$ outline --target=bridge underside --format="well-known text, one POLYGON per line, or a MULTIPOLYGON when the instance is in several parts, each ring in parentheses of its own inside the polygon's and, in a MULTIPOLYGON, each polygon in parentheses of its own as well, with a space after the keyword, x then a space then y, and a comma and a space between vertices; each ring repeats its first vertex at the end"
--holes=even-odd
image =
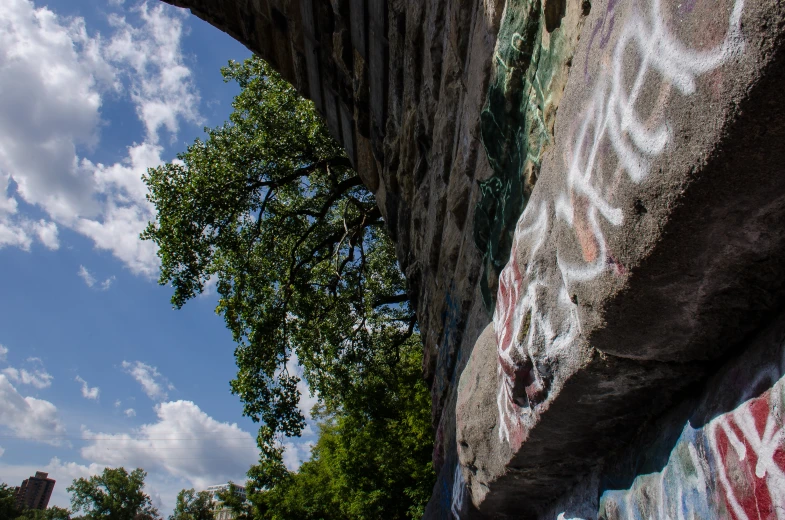
POLYGON ((636 517, 780 518, 785 497, 785 464, 782 408, 785 281, 785 119, 783 34, 785 6, 774 0, 519 0, 470 2, 455 0, 170 0, 236 38, 268 61, 315 104, 376 198, 394 239, 424 339, 424 372, 432 390, 438 481, 425 516, 479 518, 636 517))

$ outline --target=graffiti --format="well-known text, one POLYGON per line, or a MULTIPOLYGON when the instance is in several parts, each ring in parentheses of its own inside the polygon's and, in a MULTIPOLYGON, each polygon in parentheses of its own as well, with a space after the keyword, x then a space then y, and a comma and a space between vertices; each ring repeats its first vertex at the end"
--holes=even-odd
POLYGON ((455 465, 454 472, 444 471, 439 474, 438 481, 436 487, 439 491, 439 518, 446 520, 460 520, 466 497, 466 483, 459 464, 453 460, 449 462, 455 465))
POLYGON ((584 79, 588 81, 590 77, 588 70, 589 62, 592 55, 592 48, 596 38, 602 29, 606 29, 600 38, 599 48, 604 50, 610 40, 616 19, 615 7, 620 0, 609 0, 602 18, 597 21, 592 31, 589 41, 584 64, 584 79))
POLYGON ((537 179, 543 154, 553 140, 553 124, 577 38, 573 37, 580 27, 561 28, 550 33, 543 44, 544 17, 540 0, 508 0, 498 36, 494 57, 492 77, 480 124, 482 140, 493 174, 491 178, 480 182, 480 196, 474 212, 474 243, 483 255, 483 271, 480 281, 480 289, 487 311, 493 311, 498 276, 509 259, 515 226, 528 201, 537 179))
POLYGON ((783 362, 781 366, 772 365, 761 371, 760 377, 749 385, 751 391, 764 385, 771 387, 760 396, 745 400, 732 411, 718 416, 701 428, 695 429, 688 422, 672 451, 662 472, 638 476, 629 490, 606 491, 600 499, 600 517, 608 520, 648 518, 725 518, 737 520, 785 519, 785 418, 782 413, 785 402, 785 377, 777 379, 785 367, 783 362))
POLYGON ((462 357, 462 352, 460 348, 461 338, 461 321, 463 314, 461 302, 452 295, 456 292, 454 281, 447 292, 445 303, 445 308, 441 315, 443 336, 438 348, 437 353, 435 383, 433 390, 435 395, 442 399, 446 388, 453 383, 462 357))
POLYGON ((639 183, 649 174, 652 158, 661 155, 671 138, 667 122, 659 121, 662 110, 656 110, 645 120, 641 120, 635 107, 649 76, 661 82, 657 106, 664 107, 673 88, 685 96, 695 94, 697 77, 717 68, 742 47, 739 27, 744 0, 736 1, 730 17, 729 29, 722 44, 708 51, 698 51, 688 48, 670 35, 660 13, 662 0, 654 0, 649 18, 633 12, 619 35, 613 54, 612 71, 600 78, 592 96, 588 101, 577 133, 567 174, 568 193, 560 195, 555 203, 556 215, 575 230, 586 261, 581 265, 568 263, 559 258, 559 266, 567 282, 592 280, 616 262, 609 254, 600 223, 601 219, 617 228, 624 221, 621 208, 612 206, 611 197, 625 172, 632 182, 639 183), (603 190, 603 181, 597 174, 597 165, 607 141, 618 163, 614 177, 603 190), (624 55, 631 49, 635 50, 641 63, 634 77, 629 79, 630 89, 625 88, 624 55))
POLYGON ((461 516, 460 514, 462 509, 466 490, 466 486, 462 471, 461 472, 460 464, 456 464, 453 480, 452 495, 451 508, 451 512, 454 518, 460 520, 461 516))
MULTIPOLYGON (((744 48, 739 27, 744 0, 735 0, 730 13, 728 29, 721 44, 707 50, 693 50, 670 34, 662 14, 661 0, 652 0, 646 14, 633 5, 618 33, 607 64, 599 75, 574 129, 566 163, 565 187, 551 200, 531 200, 517 222, 509 261, 501 272, 493 321, 497 340, 499 387, 497 398, 500 439, 517 451, 525 437, 525 425, 547 397, 551 376, 548 372, 550 361, 572 345, 581 332, 576 299, 570 289, 574 284, 588 282, 607 272, 621 274, 627 272, 610 250, 605 238, 604 228, 617 228, 624 223, 623 209, 613 204, 613 195, 625 178, 638 185, 650 174, 652 160, 662 154, 672 137, 668 122, 664 120, 664 108, 674 92, 686 97, 696 93, 698 77, 716 69, 744 48), (574 238, 580 258, 567 258, 559 247, 555 253, 538 254, 558 227, 561 235, 574 238), (656 108, 643 119, 635 108, 645 87, 656 92, 656 108), (630 77, 628 56, 636 55, 638 65, 630 77), (600 172, 612 169, 610 178, 603 178, 600 172)), ((600 44, 610 37, 616 15, 613 0, 607 10, 613 14, 600 44)))

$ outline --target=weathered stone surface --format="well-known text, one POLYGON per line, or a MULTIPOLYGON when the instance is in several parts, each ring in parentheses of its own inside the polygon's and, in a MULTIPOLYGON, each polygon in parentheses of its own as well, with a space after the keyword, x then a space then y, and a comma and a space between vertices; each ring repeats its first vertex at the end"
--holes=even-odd
MULTIPOLYGON (((483 383, 461 385, 457 420, 459 457, 474 505, 491 516, 537 516, 617 447, 624 444, 645 418, 665 412, 682 389, 711 372, 714 360, 745 346, 742 340, 782 304, 785 260, 785 229, 775 223, 785 219, 785 178, 782 174, 783 105, 773 101, 782 73, 781 34, 762 29, 783 23, 783 9, 774 3, 696 3, 692 12, 671 1, 640 6, 633 3, 595 2, 573 62, 573 70, 556 117, 555 142, 543 161, 541 174, 516 228, 510 261, 501 274, 493 328, 498 361, 481 364, 461 376, 483 383), (497 416, 475 415, 469 404, 489 401, 489 392, 496 397, 497 416), (764 151, 759 145, 762 132, 771 140, 764 151)), ((479 342, 471 356, 489 357, 490 341, 479 342)))
POLYGON ((664 517, 664 511, 696 512, 703 518, 776 518, 773 507, 785 498, 785 466, 779 396, 783 368, 767 364, 772 339, 749 341, 784 308, 785 298, 785 144, 784 49, 785 7, 776 0, 377 0, 165 0, 190 9, 268 60, 318 107, 376 198, 394 239, 424 339, 424 373, 432 389, 437 481, 425 518, 571 518, 664 517), (769 446, 765 466, 754 467, 739 446, 761 458, 762 445, 769 446), (729 377, 736 391, 733 403, 718 405, 729 377), (733 355, 732 366, 701 386, 733 355), (689 397, 703 387, 702 398, 689 397))
POLYGON ((743 353, 732 357, 706 384, 690 392, 683 401, 657 420, 648 422, 630 443, 612 455, 542 516, 554 519, 561 514, 568 518, 603 518, 609 520, 633 518, 779 518, 785 500, 785 416, 782 411, 785 403, 785 316, 781 315, 748 343, 743 353))

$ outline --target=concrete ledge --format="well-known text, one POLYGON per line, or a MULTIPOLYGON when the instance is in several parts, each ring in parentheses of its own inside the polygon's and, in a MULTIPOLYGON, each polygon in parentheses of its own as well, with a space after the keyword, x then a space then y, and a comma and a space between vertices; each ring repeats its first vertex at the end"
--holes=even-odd
POLYGON ((468 491, 458 509, 492 517, 535 517, 613 451, 624 445, 647 418, 662 413, 685 387, 708 376, 724 356, 743 347, 743 340, 783 305, 785 277, 785 100, 780 94, 785 74, 782 34, 785 13, 778 3, 729 1, 695 4, 690 12, 679 2, 666 0, 638 5, 632 2, 593 2, 556 122, 556 142, 544 161, 541 175, 517 227, 511 260, 502 272, 493 326, 478 342, 460 381, 456 421, 459 459, 468 491))

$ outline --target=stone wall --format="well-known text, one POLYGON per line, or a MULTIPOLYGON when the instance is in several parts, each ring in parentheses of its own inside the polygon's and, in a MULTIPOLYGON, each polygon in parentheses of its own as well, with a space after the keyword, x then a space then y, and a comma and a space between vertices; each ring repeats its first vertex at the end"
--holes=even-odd
POLYGON ((438 479, 426 518, 660 518, 667 511, 710 518, 784 518, 785 487, 781 405, 779 314, 785 303, 785 119, 784 6, 777 0, 428 0, 172 0, 230 34, 269 61, 317 106, 376 198, 395 241, 424 340, 424 372, 432 390, 438 479))

